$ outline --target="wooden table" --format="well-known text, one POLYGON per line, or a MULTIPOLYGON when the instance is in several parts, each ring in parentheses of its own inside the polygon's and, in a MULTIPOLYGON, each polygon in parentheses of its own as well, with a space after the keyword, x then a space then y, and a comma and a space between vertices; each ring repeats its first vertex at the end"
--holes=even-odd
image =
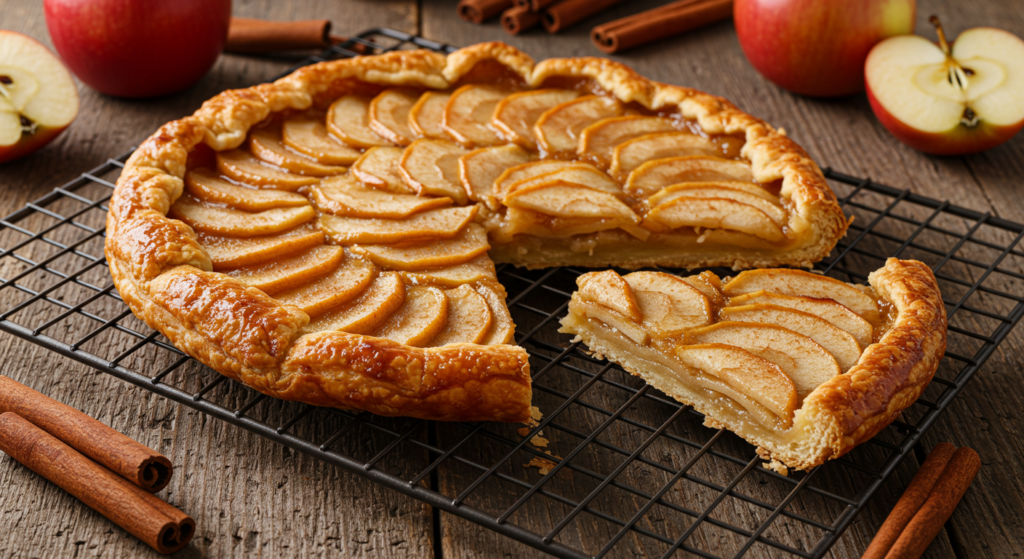
MULTIPOLYGON (((9 335, 0 336, 0 372, 79 409, 169 456, 177 464, 185 464, 163 497, 196 517, 200 531, 182 556, 327 555, 370 557, 532 557, 538 551, 388 490, 146 392, 9 335)), ((1024 135, 985 154, 955 158, 929 158, 898 143, 874 120, 864 96, 823 102, 790 95, 760 77, 744 60, 731 24, 725 23, 617 56, 650 78, 699 88, 729 98, 745 110, 787 130, 820 164, 1010 219, 1024 220, 1019 180, 1024 174, 1024 135)), ((1024 329, 1017 329, 923 439, 924 451, 941 440, 977 448, 985 467, 929 552, 928 557, 1007 557, 1024 555, 1024 420, 1021 416, 1024 329)), ((44 151, 0 168, 0 214, 4 215, 145 138, 163 122, 189 114, 217 91, 260 83, 287 68, 290 62, 227 55, 198 84, 178 94, 151 101, 127 101, 105 97, 81 85, 81 113, 72 127, 44 151)), ((456 45, 503 38, 537 58, 598 54, 586 37, 590 26, 658 3, 631 3, 555 37, 537 31, 508 39, 494 22, 478 27, 455 18, 454 1, 370 0, 235 0, 236 15, 277 19, 331 18, 338 33, 353 33, 368 27, 386 26, 456 45)), ((149 548, 8 457, 0 458, 0 556, 130 556, 150 554, 149 548)), ((1024 36, 1024 4, 995 0, 922 2, 917 29, 930 36, 927 15, 939 13, 951 34, 973 26, 995 25, 1024 36)), ((907 459, 831 552, 836 557, 858 557, 919 465, 916 459, 907 459)), ((0 0, 0 28, 18 30, 50 45, 40 2, 0 0)))

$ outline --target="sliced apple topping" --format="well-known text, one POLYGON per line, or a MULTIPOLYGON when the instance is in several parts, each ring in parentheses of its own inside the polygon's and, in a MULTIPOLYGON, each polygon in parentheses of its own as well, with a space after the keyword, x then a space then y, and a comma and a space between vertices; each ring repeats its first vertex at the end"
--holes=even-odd
POLYGON ((449 197, 463 205, 467 200, 467 194, 461 183, 459 167, 459 158, 468 152, 452 141, 429 139, 420 139, 412 143, 405 151, 399 162, 399 172, 407 184, 415 188, 419 195, 426 194, 449 197))
POLYGON ((576 153, 582 130, 598 120, 623 115, 624 105, 616 99, 604 96, 588 95, 556 106, 544 112, 538 119, 534 127, 534 136, 540 149, 547 154, 568 153, 576 153))
POLYGON ((407 194, 394 193, 361 186, 351 175, 344 175, 325 180, 320 184, 310 188, 310 200, 319 211, 339 216, 359 218, 402 219, 423 211, 451 206, 453 202, 449 197, 430 197, 407 194))
POLYGON ((210 257, 214 270, 218 271, 246 266, 258 265, 274 259, 294 254, 324 243, 324 234, 309 223, 278 235, 242 238, 216 236, 200 233, 197 238, 210 257))
POLYGON ((386 90, 377 95, 371 102, 369 106, 369 127, 379 135, 394 144, 401 146, 409 145, 415 138, 415 132, 410 128, 409 121, 410 110, 420 97, 415 91, 395 88, 386 90))
POLYGON ((492 321, 489 331, 480 344, 485 345, 510 344, 514 342, 515 325, 506 305, 503 289, 496 283, 497 287, 485 283, 476 286, 476 290, 486 300, 492 316, 492 321))
POLYGON ((509 185, 502 190, 506 196, 513 192, 538 185, 551 183, 558 181, 583 186, 618 196, 623 194, 619 184, 595 167, 587 163, 574 163, 558 167, 557 169, 547 173, 518 181, 509 185))
POLYGON ((363 184, 369 187, 385 190, 391 192, 411 194, 415 193, 415 189, 404 181, 399 172, 399 164, 404 152, 403 148, 393 147, 375 147, 367 150, 351 167, 350 172, 363 184))
POLYGON ((533 127, 542 114, 553 107, 572 100, 579 96, 579 92, 575 90, 561 89, 541 89, 510 94, 499 102, 493 114, 492 124, 507 140, 515 143, 527 149, 536 150, 537 146, 534 136, 533 127))
POLYGON ((312 206, 281 208, 275 208, 254 213, 208 205, 189 196, 182 196, 170 209, 169 216, 184 222, 197 231, 212 234, 233 237, 251 237, 274 234, 294 228, 315 218, 316 213, 312 206))
POLYGON ((407 288, 403 306, 390 315, 384 322, 379 325, 372 335, 415 347, 423 347, 443 329, 448 319, 448 301, 444 292, 434 287, 415 286, 407 288))
POLYGON ((329 132, 346 144, 355 148, 368 148, 378 146, 392 146, 391 142, 378 134, 369 126, 369 107, 372 99, 366 96, 356 95, 344 95, 333 102, 329 109, 327 117, 327 127, 329 132))
POLYGON ((629 283, 621 276, 612 270, 583 274, 577 279, 578 293, 582 300, 605 306, 636 322, 642 321, 644 315, 629 283))
POLYGON ((241 268, 228 272, 229 275, 252 287, 258 288, 269 295, 314 281, 334 271, 344 259, 345 253, 341 247, 324 245, 315 247, 297 255, 260 266, 241 268))
POLYGON ((345 172, 345 167, 321 164, 316 160, 296 152, 291 151, 283 144, 280 130, 268 127, 251 131, 249 135, 249 147, 253 154, 258 158, 293 173, 318 177, 334 175, 345 172))
POLYGON ((672 131, 676 129, 672 120, 656 116, 627 115, 609 118, 598 121, 583 129, 580 135, 576 154, 593 162, 602 168, 607 168, 611 165, 615 147, 631 139, 651 133, 672 131))
POLYGON ((675 131, 671 132, 659 132, 636 137, 620 144, 614 149, 611 166, 609 171, 611 175, 618 177, 625 177, 632 171, 648 161, 684 155, 716 155, 719 151, 718 147, 710 140, 686 131, 675 131))
POLYGON ((789 296, 762 290, 731 297, 729 301, 729 306, 742 306, 756 304, 767 304, 790 308, 814 315, 849 333, 855 338, 863 349, 873 342, 873 327, 869 322, 845 306, 831 299, 821 299, 803 296, 789 296))
POLYGON ((251 211, 260 211, 275 208, 305 206, 309 203, 304 196, 286 191, 249 188, 229 182, 208 168, 197 168, 187 173, 185 179, 185 191, 197 199, 216 204, 223 204, 240 210, 251 211))
POLYGON ((493 261, 484 254, 464 263, 445 267, 401 272, 410 284, 425 284, 443 287, 456 287, 466 284, 473 284, 488 280, 496 281, 496 273, 493 261))
POLYGON ((570 307, 574 312, 585 316, 589 319, 596 320, 628 337, 636 343, 642 345, 646 345, 650 339, 650 334, 640 321, 636 321, 600 303, 580 300, 571 302, 570 307))
POLYGON ((442 127, 449 136, 467 148, 497 145, 504 143, 495 130, 489 126, 497 104, 508 96, 508 91, 494 86, 471 84, 460 87, 453 92, 445 107, 442 120, 442 127))
POLYGON ((643 226, 653 231, 670 230, 685 227, 696 227, 714 229, 728 229, 753 235, 771 242, 778 242, 786 238, 782 228, 768 215, 756 207, 727 198, 703 198, 680 196, 653 208, 648 213, 643 226))
POLYGON ((454 238, 423 243, 410 243, 395 245, 355 245, 354 250, 363 254, 380 266, 400 270, 418 270, 456 265, 467 262, 489 250, 486 232, 482 226, 471 222, 459 235, 454 238))
POLYGON ((329 135, 323 118, 318 118, 307 115, 296 115, 285 120, 282 125, 282 142, 291 149, 310 157, 325 165, 350 165, 363 154, 360 151, 340 142, 329 135))
POLYGON ((393 272, 386 272, 379 275, 365 291, 352 301, 313 320, 304 328, 304 332, 335 331, 342 331, 354 334, 366 334, 372 331, 383 322, 402 305, 405 299, 405 286, 400 276, 393 272))
POLYGON ((217 170, 229 178, 242 183, 268 188, 276 188, 290 191, 294 191, 304 186, 316 183, 318 179, 314 177, 292 174, 283 169, 268 164, 253 156, 247 151, 238 149, 216 152, 217 170))
POLYGON ((717 275, 710 271, 705 271, 697 275, 680 278, 685 282, 699 291, 708 299, 713 308, 719 308, 725 304, 725 300, 722 291, 721 280, 717 275))
MULTIPOLYGON (((753 182, 751 167, 747 162, 711 156, 696 156, 692 155, 649 160, 630 172, 623 189, 628 194, 637 198, 647 198, 657 193, 663 188, 680 183, 722 181, 753 182)), ((766 190, 762 189, 767 194, 771 194, 766 190)))
POLYGON ((408 118, 410 129, 419 137, 439 139, 449 139, 442 126, 445 107, 450 97, 450 93, 445 93, 433 91, 425 91, 410 110, 408 118))
POLYGON ((276 294, 274 298, 284 304, 296 306, 313 318, 323 314, 353 299, 365 291, 374 280, 377 268, 369 261, 359 257, 350 256, 345 259, 344 263, 328 275, 319 280, 309 284, 276 294))
POLYGON ((457 343, 479 344, 483 341, 489 332, 492 324, 492 314, 485 298, 469 285, 462 285, 457 288, 446 292, 448 304, 447 323, 444 328, 429 343, 433 346, 441 346, 457 343))
POLYGON ((824 382, 842 373, 836 360, 828 351, 808 337, 777 325, 725 321, 691 331, 687 335, 686 345, 695 344, 725 344, 742 348, 779 366, 793 382, 800 397, 804 397, 824 382))
POLYGON ((509 168, 529 162, 533 157, 529 152, 516 145, 508 145, 480 148, 467 153, 459 158, 459 169, 461 182, 469 198, 474 201, 483 203, 493 210, 499 207, 499 198, 495 195, 494 186, 500 176, 509 168))
POLYGON ((743 272, 725 283, 723 290, 726 295, 730 297, 762 290, 790 296, 802 296, 820 299, 831 299, 843 305, 873 324, 877 324, 879 320, 879 310, 875 298, 855 287, 835 279, 801 270, 781 269, 762 269, 743 272))
POLYGON ((778 199, 760 187, 751 183, 733 182, 709 182, 707 183, 687 183, 670 186, 662 190, 648 199, 649 204, 654 207, 680 197, 697 198, 716 198, 734 200, 754 207, 768 215, 778 226, 784 226, 787 222, 787 215, 785 209, 778 203, 778 199))
POLYGON ((726 307, 720 311, 723 320, 772 324, 784 327, 811 338, 834 356, 842 371, 846 372, 857 363, 862 352, 861 346, 851 334, 814 315, 790 308, 767 304, 758 303, 744 306, 726 307))
POLYGON ((688 329, 710 324, 712 317, 712 307, 707 297, 682 279, 671 274, 660 272, 635 272, 622 277, 635 296, 641 312, 644 327, 652 333, 655 338, 662 338, 677 335, 688 329))
POLYGON ((332 241, 341 245, 362 244, 389 244, 453 238, 473 220, 477 210, 477 206, 465 206, 424 211, 407 218, 399 220, 372 218, 344 217, 329 215, 320 215, 317 225, 332 241))
POLYGON ((503 202, 506 206, 530 210, 550 216, 607 219, 620 219, 628 222, 639 223, 640 219, 630 208, 615 196, 606 192, 558 180, 519 189, 506 196, 503 202))
POLYGON ((526 180, 542 175, 550 173, 575 164, 574 161, 550 160, 542 160, 526 162, 509 168, 501 173, 494 183, 493 193, 499 200, 507 194, 511 185, 526 180))

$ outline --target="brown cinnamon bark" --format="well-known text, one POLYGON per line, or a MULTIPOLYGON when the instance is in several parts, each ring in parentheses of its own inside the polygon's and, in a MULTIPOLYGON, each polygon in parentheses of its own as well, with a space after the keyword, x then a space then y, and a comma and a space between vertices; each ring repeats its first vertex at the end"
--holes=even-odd
POLYGON ((528 5, 530 10, 535 12, 539 12, 549 7, 562 1, 563 0, 527 0, 528 5))
POLYGON ((179 510, 87 458, 59 440, 15 413, 7 412, 0 415, 0 449, 33 471, 51 481, 161 553, 172 553, 184 547, 195 533, 195 521, 179 510))
POLYGON ((548 7, 544 12, 541 21, 547 31, 551 33, 556 33, 582 20, 622 2, 624 0, 566 0, 548 7))
POLYGON ((501 21, 501 25, 506 32, 512 35, 516 35, 537 25, 540 20, 540 14, 521 7, 515 7, 507 10, 502 14, 501 21))
POLYGON ((460 0, 456 10, 462 19, 478 24, 497 16, 513 6, 513 0, 460 0))
POLYGON ((330 20, 310 20, 287 22, 280 22, 247 18, 231 17, 227 40, 224 48, 225 52, 253 54, 297 50, 322 49, 329 45, 331 24, 330 20))
POLYGON ((602 51, 610 54, 622 51, 686 32, 693 29, 730 18, 732 14, 733 0, 682 0, 595 27, 591 33, 592 42, 602 51))
POLYGON ((153 492, 159 491, 169 483, 173 472, 172 464, 166 457, 120 433, 95 419, 79 411, 31 389, 5 376, 0 375, 0 413, 14 412, 63 442, 146 490, 153 492))

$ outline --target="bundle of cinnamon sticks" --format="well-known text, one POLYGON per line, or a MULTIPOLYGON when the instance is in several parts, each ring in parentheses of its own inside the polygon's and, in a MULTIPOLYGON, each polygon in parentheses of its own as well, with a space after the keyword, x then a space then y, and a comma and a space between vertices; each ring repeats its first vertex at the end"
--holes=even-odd
POLYGON ((53 482, 161 553, 168 554, 182 549, 195 534, 195 520, 153 494, 168 484, 174 470, 167 458, 75 409, 56 401, 5 376, 0 376, 0 450, 38 474, 53 482))

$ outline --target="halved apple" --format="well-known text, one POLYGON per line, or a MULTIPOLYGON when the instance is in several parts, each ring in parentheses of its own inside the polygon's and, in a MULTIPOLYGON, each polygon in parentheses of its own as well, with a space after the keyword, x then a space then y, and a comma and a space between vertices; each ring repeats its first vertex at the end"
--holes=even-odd
POLYGON ((457 288, 446 292, 448 304, 447 324, 430 342, 430 346, 442 346, 455 343, 462 343, 479 344, 484 340, 490 330, 492 322, 492 314, 485 298, 468 285, 462 285, 457 288))
POLYGON ((495 145, 504 143, 495 130, 489 126, 497 104, 508 95, 508 91, 495 86, 475 84, 469 84, 456 89, 452 94, 445 106, 442 119, 442 128, 452 138, 467 148, 472 148, 495 145))
POLYGON ((717 155, 721 150, 710 140, 687 131, 672 131, 670 132, 658 132, 636 137, 620 144, 614 149, 611 166, 608 172, 613 176, 625 178, 629 173, 646 162, 665 158, 689 155, 717 155))
POLYGON ((345 217, 390 219, 403 219, 420 212, 449 206, 454 202, 449 197, 434 197, 395 193, 362 186, 350 175, 343 175, 325 180, 319 184, 310 188, 310 200, 316 208, 322 212, 345 217))
POLYGON ((304 186, 317 183, 318 178, 293 174, 281 168, 273 166, 255 157, 246 150, 236 149, 216 153, 217 170, 229 178, 242 183, 267 188, 274 188, 290 191, 294 191, 304 186))
POLYGON ((484 345, 510 344, 514 342, 515 324, 506 306, 503 288, 498 284, 485 283, 476 286, 476 290, 487 302, 492 314, 492 321, 489 332, 479 344, 484 345))
POLYGON ((319 118, 309 115, 298 115, 287 118, 282 125, 282 142, 291 149, 310 157, 326 165, 350 165, 362 155, 360 151, 340 142, 329 135, 323 118, 319 118))
POLYGON ((399 172, 399 165, 404 152, 404 148, 394 147, 375 147, 367 150, 350 168, 350 172, 363 184, 369 187, 380 189, 391 192, 411 194, 416 192, 414 188, 405 182, 399 172))
POLYGON ((785 239, 785 235, 780 225, 768 215, 756 207, 732 199, 722 198, 704 198, 679 196, 649 210, 642 226, 653 231, 660 231, 676 229, 683 227, 695 227, 713 229, 726 229, 750 234, 771 242, 779 242, 785 239))
POLYGON ((394 145, 369 127, 369 108, 372 98, 366 96, 349 94, 344 95, 333 102, 328 110, 327 125, 329 132, 346 144, 355 148, 367 148, 379 146, 389 146, 394 145))
POLYGON ((540 149, 547 154, 574 154, 578 147, 580 134, 586 127, 602 119, 622 115, 625 109, 622 103, 616 99, 610 97, 594 95, 587 95, 555 106, 541 114, 534 126, 534 136, 540 149))
POLYGON ((294 254, 324 243, 324 234, 312 225, 307 224, 278 235, 255 237, 225 237, 199 233, 198 240, 209 255, 214 270, 218 271, 246 266, 252 266, 264 263, 274 259, 294 254))
POLYGON ((632 209, 615 196, 609 193, 561 180, 554 180, 549 182, 519 189, 504 197, 503 202, 506 206, 530 210, 550 216, 605 219, 621 219, 635 224, 640 222, 640 217, 635 214, 632 209))
POLYGON ((803 296, 792 296, 761 290, 731 297, 729 301, 729 306, 741 306, 755 304, 767 304, 790 308, 812 314, 825 320, 837 327, 851 334, 863 348, 873 343, 873 327, 869 322, 845 306, 831 299, 822 299, 803 296))
POLYGON ((515 182, 507 186, 503 185, 502 190, 506 196, 513 192, 538 185, 561 181, 603 191, 618 196, 622 195, 622 190, 618 183, 613 180, 593 165, 586 163, 574 163, 556 168, 550 172, 515 182))
POLYGON ((251 152, 259 159, 282 168, 292 173, 317 177, 335 175, 345 172, 345 167, 321 164, 314 159, 287 149, 282 142, 281 131, 275 127, 266 127, 250 131, 248 141, 251 152))
POLYGON ((419 195, 428 194, 438 196, 446 196, 454 200, 460 205, 467 202, 467 194, 461 183, 459 165, 459 158, 467 153, 465 149, 450 140, 419 139, 407 147, 399 163, 399 173, 407 184, 414 187, 419 195))
POLYGON ((376 328, 372 335, 415 347, 421 347, 425 345, 443 329, 448 319, 448 301, 444 292, 434 287, 416 286, 407 288, 403 305, 376 328))
POLYGON ((253 213, 206 204, 186 195, 179 198, 169 211, 169 217, 183 221, 197 231, 218 235, 233 237, 253 237, 278 233, 294 228, 315 218, 317 212, 309 205, 299 207, 275 208, 253 213))
POLYGON ((473 219, 477 210, 477 206, 465 206, 424 211, 407 218, 399 220, 372 218, 344 217, 329 215, 321 215, 318 220, 318 226, 332 241, 340 245, 363 244, 388 244, 423 241, 434 239, 446 239, 454 237, 466 227, 473 219))
POLYGON ((651 133, 672 131, 676 129, 672 120, 662 117, 654 116, 627 115, 618 117, 607 118, 594 123, 581 131, 577 151, 577 155, 593 162, 603 169, 607 169, 611 164, 615 148, 620 144, 637 137, 651 133))
POLYGON ((623 277, 634 295, 641 311, 644 326, 656 339, 677 335, 689 329, 710 324, 712 320, 712 308, 708 298, 695 288, 680 278, 671 274, 660 272, 634 272, 623 277))
POLYGON ((422 138, 449 139, 442 126, 445 107, 450 97, 449 93, 426 91, 420 97, 410 110, 408 118, 410 128, 417 136, 422 138))
POLYGON ((459 170, 461 183, 469 198, 474 201, 483 203, 493 210, 497 209, 499 200, 495 195, 494 186, 498 179, 506 169, 531 161, 533 155, 517 145, 508 145, 480 148, 467 153, 459 158, 459 170))
POLYGON ((857 363, 862 352, 861 346, 851 334, 818 317, 808 313, 790 308, 768 304, 758 303, 750 305, 725 307, 721 311, 722 320, 744 322, 751 322, 778 325, 811 338, 833 355, 843 372, 847 371, 857 363))
POLYGON ((313 320, 302 330, 306 332, 333 331, 342 331, 355 334, 367 334, 372 331, 402 305, 405 299, 405 286, 400 276, 393 272, 384 272, 379 275, 364 292, 352 301, 313 320))
POLYGON ((369 128, 385 139, 396 145, 403 146, 409 145, 415 138, 415 133, 409 126, 409 114, 412 107, 419 100, 419 94, 413 90, 395 88, 385 90, 379 94, 369 103, 369 128))
POLYGON ((458 265, 485 253, 490 247, 484 227, 472 222, 457 237, 423 243, 411 243, 396 245, 355 245, 352 249, 365 255, 378 265, 397 270, 418 270, 458 265))
POLYGON ((584 274, 577 279, 578 293, 582 300, 605 306, 623 315, 634 322, 640 322, 644 316, 629 283, 621 276, 612 270, 584 274))
POLYGON ((259 211, 281 207, 292 207, 305 206, 309 203, 305 197, 295 193, 277 190, 257 189, 244 187, 227 181, 208 168, 198 168, 187 172, 185 179, 185 191, 197 199, 208 202, 226 205, 240 210, 251 211, 259 211))
POLYGON ((401 272, 410 284, 422 284, 435 285, 441 287, 458 287, 465 284, 473 284, 488 280, 496 281, 496 271, 492 260, 485 255, 482 255, 460 264, 445 267, 401 272))
POLYGON ((666 187, 648 199, 650 206, 655 207, 680 197, 701 198, 720 198, 732 200, 752 206, 765 213, 779 226, 784 226, 788 220, 786 211, 779 203, 778 199, 755 184, 739 182, 709 182, 705 183, 685 183, 666 187))
POLYGON ((342 265, 318 281, 276 294, 273 297, 282 303, 296 306, 314 318, 351 300, 366 290, 373 281, 376 274, 376 267, 369 261, 360 257, 348 256, 342 265))
POLYGON ((879 311, 876 299, 858 288, 829 277, 801 270, 783 269, 759 269, 743 272, 724 283, 723 292, 730 297, 762 290, 790 296, 802 296, 820 299, 831 299, 845 306, 874 325, 879 322, 879 311))
POLYGON ((240 268, 227 272, 228 275, 243 282, 247 285, 261 290, 269 295, 312 282, 334 271, 345 258, 344 250, 339 246, 321 245, 294 256, 260 266, 240 268))
POLYGON ((579 91, 566 89, 541 89, 510 94, 499 102, 495 109, 492 119, 492 124, 507 140, 515 143, 527 149, 536 150, 537 146, 533 130, 534 125, 542 114, 548 110, 560 104, 573 100, 580 95, 579 91))
MULTIPOLYGON (((629 195, 638 198, 647 198, 657 193, 663 188, 680 183, 722 181, 753 182, 752 171, 748 162, 711 156, 694 156, 690 155, 649 160, 630 172, 623 189, 629 195)), ((762 189, 767 194, 771 194, 766 190, 762 189)))

